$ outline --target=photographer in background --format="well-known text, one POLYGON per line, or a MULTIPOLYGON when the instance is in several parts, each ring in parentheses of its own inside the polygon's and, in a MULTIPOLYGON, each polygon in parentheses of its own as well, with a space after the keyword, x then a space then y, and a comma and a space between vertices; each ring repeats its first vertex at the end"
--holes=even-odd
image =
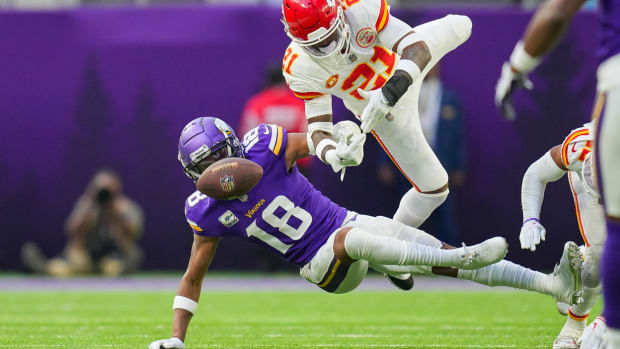
POLYGON ((135 243, 142 234, 143 228, 143 216, 141 208, 132 200, 125 196, 122 192, 122 183, 120 177, 113 171, 109 169, 103 169, 96 172, 84 193, 78 200, 65 224, 65 229, 68 236, 68 241, 61 256, 56 257, 48 261, 34 243, 26 243, 22 249, 22 260, 25 266, 35 272, 62 277, 99 272, 106 276, 117 276, 124 273, 129 273, 137 270, 142 263, 142 249, 135 243))

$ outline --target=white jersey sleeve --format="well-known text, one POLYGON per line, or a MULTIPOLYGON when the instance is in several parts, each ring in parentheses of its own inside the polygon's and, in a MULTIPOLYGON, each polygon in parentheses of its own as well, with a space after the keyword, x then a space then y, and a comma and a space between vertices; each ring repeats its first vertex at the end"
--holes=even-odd
POLYGON ((583 162, 586 158, 588 154, 592 151, 593 141, 592 123, 586 123, 583 127, 575 129, 567 136, 562 144, 561 151, 561 158, 565 167, 571 171, 581 172, 583 162))
POLYGON ((329 73, 321 69, 308 55, 302 48, 292 42, 287 49, 283 61, 283 73, 285 80, 295 96, 305 101, 305 106, 306 118, 322 115, 332 114, 331 97, 324 86, 326 79, 329 79, 329 73))

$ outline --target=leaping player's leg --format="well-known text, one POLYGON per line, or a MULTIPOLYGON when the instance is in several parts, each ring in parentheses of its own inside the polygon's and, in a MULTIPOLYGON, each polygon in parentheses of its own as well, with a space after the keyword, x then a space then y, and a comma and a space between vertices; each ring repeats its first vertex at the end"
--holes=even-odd
POLYGON ((423 80, 425 76, 433 67, 440 60, 449 52, 455 49, 468 40, 471 35, 472 27, 472 23, 470 17, 459 15, 447 15, 445 17, 413 27, 414 31, 423 35, 431 53, 431 60, 422 72, 419 81, 423 80))
POLYGON ((391 121, 382 120, 373 131, 375 138, 395 165, 411 184, 412 187, 402 198, 398 209, 394 215, 394 219, 412 227, 418 227, 429 217, 433 210, 444 202, 448 194, 448 177, 447 173, 426 141, 420 125, 418 113, 418 103, 419 85, 409 87, 410 91, 406 93, 396 105, 393 110, 394 116, 391 121))
POLYGON ((597 198, 589 193, 584 186, 581 177, 575 172, 570 172, 568 176, 571 189, 574 200, 576 213, 580 231, 585 244, 585 252, 582 276, 584 293, 583 297, 584 302, 580 304, 571 306, 568 310, 565 324, 554 342, 554 348, 577 347, 577 341, 582 334, 587 324, 587 320, 590 312, 598 300, 601 293, 600 272, 600 260, 602 251, 606 238, 604 211, 597 198))
POLYGON ((601 265, 601 273, 603 284, 604 312, 608 328, 608 347, 615 349, 620 348, 620 256, 618 252, 620 248, 620 123, 620 88, 617 87, 606 92, 605 110, 599 121, 596 144, 597 148, 597 157, 598 173, 605 204, 607 219, 607 239, 603 253, 601 265))
POLYGON ((403 196, 394 219, 410 226, 417 227, 423 223, 433 211, 437 207, 444 202, 448 194, 448 177, 445 170, 424 138, 419 120, 418 107, 418 100, 421 83, 426 75, 444 55, 458 47, 470 37, 472 24, 471 20, 465 16, 450 15, 443 18, 417 26, 413 30, 424 35, 425 41, 431 52, 431 60, 422 72, 421 76, 410 86, 408 92, 397 102, 392 111, 392 121, 382 120, 372 133, 397 167, 410 182, 413 188, 403 196))

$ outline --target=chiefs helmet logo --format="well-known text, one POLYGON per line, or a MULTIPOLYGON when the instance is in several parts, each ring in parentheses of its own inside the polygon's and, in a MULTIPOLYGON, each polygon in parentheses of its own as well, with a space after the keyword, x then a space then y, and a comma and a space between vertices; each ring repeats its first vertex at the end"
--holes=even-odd
POLYGON ((357 33, 356 38, 356 42, 360 47, 365 48, 366 48, 372 45, 375 41, 377 36, 376 32, 372 29, 368 27, 362 29, 357 33))
POLYGON ((325 86, 326 88, 330 88, 334 87, 337 83, 340 75, 336 74, 334 75, 333 75, 326 81, 325 86))

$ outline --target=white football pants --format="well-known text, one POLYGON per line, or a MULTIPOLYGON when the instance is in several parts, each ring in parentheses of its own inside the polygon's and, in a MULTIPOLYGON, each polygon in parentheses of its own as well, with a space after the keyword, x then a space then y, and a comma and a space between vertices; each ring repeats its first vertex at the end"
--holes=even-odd
MULTIPOLYGON (((300 271, 300 275, 310 282, 318 285, 326 291, 334 293, 345 293, 353 290, 359 285, 365 276, 369 267, 381 272, 388 273, 392 275, 404 275, 414 271, 422 273, 429 273, 431 268, 422 266, 371 265, 365 260, 359 260, 347 266, 343 265, 336 261, 333 249, 334 241, 337 230, 333 233, 325 244, 318 250, 316 254, 300 271)), ((342 227, 360 228, 371 234, 390 237, 440 249, 443 242, 420 230, 408 226, 386 217, 374 217, 350 212, 342 227)))
POLYGON ((418 106, 420 90, 423 79, 444 55, 458 47, 468 39, 471 33, 471 20, 465 16, 450 15, 443 18, 423 24, 414 28, 415 32, 425 32, 425 37, 430 38, 425 41, 431 52, 431 60, 418 78, 396 104, 391 112, 393 118, 381 120, 372 132, 378 142, 399 170, 407 179, 413 187, 402 199, 398 210, 393 218, 410 226, 417 227, 429 217, 433 210, 444 202, 448 194, 448 190, 435 194, 426 194, 422 192, 436 191, 448 183, 448 175, 425 138, 420 124, 418 106))

